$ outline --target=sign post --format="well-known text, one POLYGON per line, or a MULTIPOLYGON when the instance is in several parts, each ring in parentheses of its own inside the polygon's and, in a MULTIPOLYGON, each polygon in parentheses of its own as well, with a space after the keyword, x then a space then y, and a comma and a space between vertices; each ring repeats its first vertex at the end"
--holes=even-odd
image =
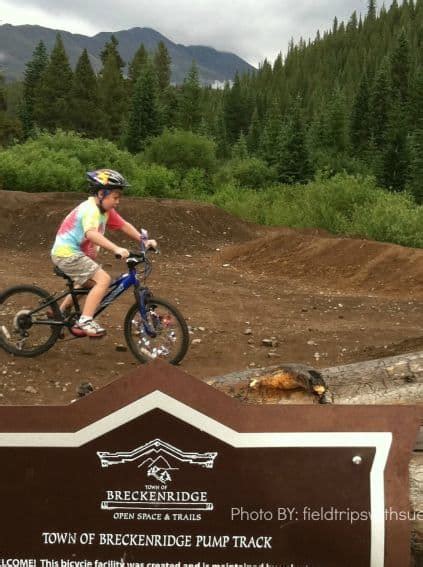
POLYGON ((410 524, 408 494, 408 464, 420 424, 421 408, 414 406, 249 406, 236 401, 174 367, 157 361, 66 407, 0 407, 0 488, 2 524, 0 539, 0 567, 220 567, 241 566, 340 567, 407 567, 410 559, 410 524))

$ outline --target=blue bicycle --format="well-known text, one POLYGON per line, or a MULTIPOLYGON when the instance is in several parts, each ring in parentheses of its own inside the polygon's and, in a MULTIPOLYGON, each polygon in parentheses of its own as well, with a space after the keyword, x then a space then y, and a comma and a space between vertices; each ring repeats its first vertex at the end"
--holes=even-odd
MULTIPOLYGON (((152 263, 148 256, 149 251, 131 252, 126 261, 128 272, 117 278, 110 286, 95 314, 95 318, 130 288, 133 287, 135 302, 127 312, 124 322, 124 335, 129 348, 136 358, 144 364, 159 357, 172 364, 178 364, 184 357, 189 347, 189 331, 184 318, 177 308, 165 300, 154 296, 150 289, 143 284, 152 271, 152 263), (138 266, 144 266, 144 271, 141 276, 137 271, 138 266)), ((7 352, 16 356, 27 357, 37 356, 49 350, 59 338, 65 338, 66 329, 72 339, 82 338, 73 333, 73 328, 81 313, 78 297, 89 294, 90 288, 76 288, 72 279, 56 267, 54 273, 67 280, 67 290, 60 295, 49 293, 45 290, 36 286, 26 285, 11 287, 0 294, 0 346, 7 352), (62 315, 58 302, 70 293, 74 306, 62 315)))

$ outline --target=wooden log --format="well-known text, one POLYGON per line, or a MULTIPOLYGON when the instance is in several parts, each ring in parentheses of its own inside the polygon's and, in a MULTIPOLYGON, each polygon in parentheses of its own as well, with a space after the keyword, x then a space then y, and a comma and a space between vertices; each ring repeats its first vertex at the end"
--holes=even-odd
MULTIPOLYGON (((321 369, 318 370, 327 386, 326 398, 330 403, 347 404, 423 404, 423 352, 398 356, 321 369)), ((308 389, 304 387, 304 374, 317 371, 311 367, 299 364, 283 364, 262 369, 250 369, 205 379, 206 382, 228 393, 236 391, 240 398, 253 403, 314 403, 318 401, 313 393, 312 375, 308 389), (273 393, 257 387, 257 381, 253 388, 249 387, 252 382, 269 377, 273 373, 285 369, 289 372, 296 372, 298 377, 298 389, 274 389, 273 393)))
POLYGON ((335 404, 422 404, 422 425, 410 466, 410 502, 412 514, 412 553, 415 567, 423 567, 423 519, 423 479, 423 351, 398 356, 321 369, 317 370, 303 365, 285 364, 259 369, 250 369, 205 379, 208 384, 246 403, 253 404, 310 404, 324 402, 335 404), (323 394, 316 389, 319 373, 327 391, 323 394))

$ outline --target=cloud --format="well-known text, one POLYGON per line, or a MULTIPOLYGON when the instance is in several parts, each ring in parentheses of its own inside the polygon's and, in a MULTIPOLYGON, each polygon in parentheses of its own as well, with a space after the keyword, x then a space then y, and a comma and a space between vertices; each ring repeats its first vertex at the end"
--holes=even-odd
POLYGON ((291 36, 297 41, 301 37, 314 39, 318 28, 322 31, 331 27, 335 15, 340 20, 348 20, 353 11, 365 13, 368 0, 270 0, 195 0, 157 0, 153 2, 145 0, 75 0, 64 3, 53 0, 19 0, 19 7, 7 0, 0 0, 0 12, 4 21, 11 23, 32 23, 92 35, 101 31, 114 31, 136 27, 149 27, 155 29, 173 41, 187 45, 195 44, 208 45, 217 49, 236 53, 256 65, 266 57, 272 61, 279 51, 285 52, 291 36))

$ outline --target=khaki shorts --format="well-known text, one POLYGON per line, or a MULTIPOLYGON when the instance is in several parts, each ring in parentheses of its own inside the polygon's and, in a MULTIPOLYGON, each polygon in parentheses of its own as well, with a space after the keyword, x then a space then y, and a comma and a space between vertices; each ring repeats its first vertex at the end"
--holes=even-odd
POLYGON ((75 284, 82 285, 88 281, 101 267, 99 264, 81 252, 80 254, 76 254, 69 257, 60 257, 53 255, 51 255, 52 260, 55 265, 74 281, 75 284))

